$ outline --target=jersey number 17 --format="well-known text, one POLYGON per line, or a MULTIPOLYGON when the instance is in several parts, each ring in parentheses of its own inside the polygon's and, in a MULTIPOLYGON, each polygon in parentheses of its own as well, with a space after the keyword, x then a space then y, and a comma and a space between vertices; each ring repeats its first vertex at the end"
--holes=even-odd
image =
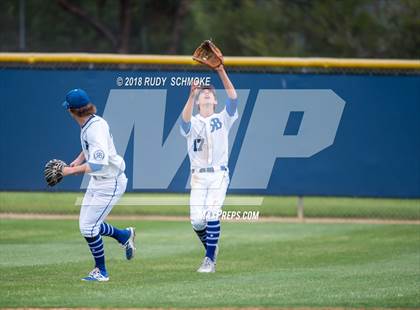
POLYGON ((194 139, 193 148, 194 146, 194 152, 201 151, 202 151, 203 143, 204 145, 204 139, 202 138, 198 138, 200 139, 194 139))

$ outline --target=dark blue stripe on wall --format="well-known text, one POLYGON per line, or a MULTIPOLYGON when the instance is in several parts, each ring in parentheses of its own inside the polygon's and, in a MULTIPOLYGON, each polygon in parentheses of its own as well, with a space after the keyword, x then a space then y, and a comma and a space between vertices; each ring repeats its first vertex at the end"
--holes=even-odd
POLYGON ((299 131, 302 120, 304 113, 303 111, 292 111, 294 112, 290 112, 286 127, 284 131, 283 135, 297 135, 299 131))

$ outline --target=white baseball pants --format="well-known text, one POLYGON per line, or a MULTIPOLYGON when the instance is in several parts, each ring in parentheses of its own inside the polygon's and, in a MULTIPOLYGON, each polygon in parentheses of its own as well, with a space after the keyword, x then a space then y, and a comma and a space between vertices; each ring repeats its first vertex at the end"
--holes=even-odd
POLYGON ((99 180, 95 180, 95 178, 91 177, 90 181, 83 200, 80 212, 79 221, 79 226, 81 233, 84 237, 93 237, 99 234, 100 225, 126 190, 127 182, 127 178, 123 172, 121 175, 115 178, 111 178, 99 180))
POLYGON ((205 172, 201 173, 197 172, 193 173, 191 177, 190 211, 190 217, 193 228, 198 231, 203 230, 206 226, 207 221, 212 220, 216 220, 220 217, 223 204, 225 199, 226 193, 229 183, 229 175, 228 171, 218 171, 214 172, 205 172))

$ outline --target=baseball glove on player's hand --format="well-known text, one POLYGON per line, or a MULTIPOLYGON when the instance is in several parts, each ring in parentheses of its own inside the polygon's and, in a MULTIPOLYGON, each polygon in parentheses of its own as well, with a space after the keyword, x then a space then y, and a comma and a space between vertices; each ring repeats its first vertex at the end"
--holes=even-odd
POLYGON ((202 43, 201 44, 195 51, 192 58, 196 61, 206 65, 213 69, 215 69, 219 67, 219 66, 223 64, 223 55, 219 48, 218 49, 216 45, 209 40, 207 40, 202 43))
POLYGON ((67 165, 64 161, 56 159, 53 159, 48 162, 45 166, 44 173, 45 179, 48 185, 52 187, 59 183, 63 178, 63 168, 67 166, 67 165))

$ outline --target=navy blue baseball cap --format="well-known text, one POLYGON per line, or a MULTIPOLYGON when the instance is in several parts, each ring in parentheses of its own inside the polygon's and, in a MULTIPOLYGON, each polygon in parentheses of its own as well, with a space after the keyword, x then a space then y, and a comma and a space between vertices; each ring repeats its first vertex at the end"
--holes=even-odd
POLYGON ((89 97, 87 93, 82 89, 73 89, 66 94, 66 100, 63 104, 63 105, 66 109, 79 108, 86 106, 87 104, 91 102, 89 97))

